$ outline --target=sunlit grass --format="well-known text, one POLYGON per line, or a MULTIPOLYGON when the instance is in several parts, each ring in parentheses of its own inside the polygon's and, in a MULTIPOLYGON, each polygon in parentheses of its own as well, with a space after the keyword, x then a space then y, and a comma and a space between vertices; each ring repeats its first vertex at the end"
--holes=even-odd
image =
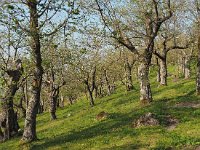
MULTIPOLYGON (((120 86, 113 95, 102 98, 95 99, 96 106, 92 108, 89 106, 89 102, 85 99, 80 100, 74 105, 58 109, 57 113, 58 119, 54 121, 50 121, 50 116, 48 112, 38 115, 37 122, 37 133, 39 140, 30 144, 21 145, 20 141, 20 137, 11 140, 0 144, 0 149, 4 150, 28 149, 38 150, 47 149, 53 150, 56 149, 83 150, 94 149, 108 149, 112 150, 119 149, 155 149, 159 150, 168 148, 179 149, 185 148, 192 149, 200 145, 200 109, 196 108, 177 108, 173 106, 178 102, 191 101, 199 101, 199 97, 195 96, 195 78, 188 80, 180 79, 176 82, 174 82, 171 76, 167 87, 161 86, 155 81, 155 78, 152 79, 152 89, 154 100, 152 104, 147 106, 142 106, 139 102, 139 90, 138 83, 135 83, 136 90, 130 92, 126 92, 124 87, 120 86), (147 112, 152 112, 156 114, 161 121, 161 125, 153 127, 131 128, 132 121, 147 112), (178 119, 180 122, 176 128, 172 131, 167 130, 163 123, 165 115, 170 115, 178 119), (110 114, 109 118, 101 121, 96 121, 96 116, 100 111, 104 111, 110 114)), ((23 127, 23 120, 20 121, 20 126, 23 127)))

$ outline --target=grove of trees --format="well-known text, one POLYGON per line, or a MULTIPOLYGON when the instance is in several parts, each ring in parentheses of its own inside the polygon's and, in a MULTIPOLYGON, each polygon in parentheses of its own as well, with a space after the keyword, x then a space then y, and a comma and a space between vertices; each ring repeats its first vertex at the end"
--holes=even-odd
POLYGON ((19 135, 22 127, 23 134, 21 140, 25 142, 37 140, 36 123, 37 114, 49 111, 50 121, 59 118, 56 114, 57 108, 67 105, 72 105, 82 97, 86 97, 88 104, 95 108, 95 100, 101 97, 108 96, 116 92, 117 87, 124 86, 127 92, 140 93, 140 99, 141 105, 146 104, 151 104, 153 100, 151 85, 151 72, 155 71, 157 74, 157 81, 160 86, 168 86, 168 66, 176 67, 179 71, 173 74, 174 78, 184 77, 186 79, 190 78, 192 73, 196 78, 196 95, 200 94, 200 0, 56 0, 1 0, 0 5, 0 71, 1 75, 0 80, 0 141, 4 141, 19 135), (19 126, 18 121, 21 118, 25 118, 24 127, 19 126), (137 82, 139 82, 140 88, 138 92, 135 87, 137 82), (191 71, 192 64, 195 68, 195 72, 191 71))

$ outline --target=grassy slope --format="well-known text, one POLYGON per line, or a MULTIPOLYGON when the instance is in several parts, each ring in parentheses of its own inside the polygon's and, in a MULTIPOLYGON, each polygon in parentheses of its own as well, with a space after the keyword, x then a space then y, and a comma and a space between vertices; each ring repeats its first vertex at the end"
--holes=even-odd
MULTIPOLYGON (((150 106, 141 106, 139 103, 139 87, 137 86, 135 91, 126 93, 124 88, 118 88, 116 93, 110 96, 95 100, 96 106, 92 108, 88 106, 88 101, 83 99, 71 106, 66 106, 65 108, 59 109, 57 113, 58 119, 55 121, 49 121, 49 114, 45 113, 38 116, 37 132, 39 140, 30 144, 23 145, 19 143, 20 138, 16 138, 4 143, 0 143, 0 149, 4 150, 7 149, 11 150, 22 149, 32 149, 36 150, 45 149, 68 149, 72 150, 105 149, 111 150, 122 149, 165 149, 171 147, 175 149, 182 149, 186 146, 186 149, 192 149, 198 145, 200 145, 200 109, 188 108, 176 108, 172 107, 175 103, 185 101, 196 101, 200 99, 195 94, 195 86, 194 79, 188 80, 180 80, 175 83, 170 80, 168 87, 158 87, 157 82, 152 82, 154 101, 150 106), (135 118, 147 112, 151 112, 156 113, 161 121, 164 117, 164 116, 169 114, 179 119, 180 123, 174 131, 168 131, 163 125, 154 127, 144 127, 137 129, 131 128, 131 123, 135 118), (105 111, 111 114, 109 118, 102 121, 96 121, 95 116, 101 111, 105 111)), ((21 126, 24 122, 20 122, 21 126)))

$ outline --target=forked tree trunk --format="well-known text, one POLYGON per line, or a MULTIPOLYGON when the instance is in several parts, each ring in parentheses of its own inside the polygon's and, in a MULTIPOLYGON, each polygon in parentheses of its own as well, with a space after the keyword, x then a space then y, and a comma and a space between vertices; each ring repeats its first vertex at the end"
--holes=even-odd
POLYGON ((167 83, 167 65, 165 57, 164 59, 160 59, 160 83, 161 85, 165 85, 166 87, 167 83))
POLYGON ((93 93, 90 88, 88 81, 83 82, 85 83, 89 97, 90 105, 93 107, 94 106, 94 102, 93 93))
POLYGON ((37 139, 36 130, 36 116, 38 108, 38 105, 40 101, 40 97, 42 78, 43 70, 42 65, 42 61, 40 47, 40 38, 38 26, 38 21, 37 4, 37 0, 27 0, 27 4, 29 8, 30 14, 30 25, 31 47, 32 53, 31 51, 32 56, 32 60, 34 67, 32 82, 31 98, 30 99, 28 103, 28 107, 26 113, 26 117, 25 122, 24 131, 22 139, 24 141, 32 141, 37 139))
POLYGON ((13 104, 13 98, 18 88, 17 89, 17 84, 16 86, 14 82, 14 85, 11 85, 9 89, 8 89, 6 93, 6 97, 3 98, 2 101, 1 105, 2 109, 1 111, 4 111, 0 113, 4 114, 1 117, 1 123, 2 125, 4 120, 5 127, 4 125, 5 130, 4 128, 4 132, 3 136, 4 134, 3 140, 6 140, 15 135, 18 133, 19 126, 17 120, 17 116, 15 112, 14 113, 13 104))
POLYGON ((17 120, 17 113, 14 112, 13 103, 13 99, 17 90, 18 90, 18 83, 22 74, 23 69, 21 64, 21 60, 17 60, 16 62, 17 68, 16 70, 8 70, 6 71, 10 78, 10 79, 7 91, 6 90, 5 96, 2 100, 1 105, 0 124, 0 126, 4 128, 4 130, 3 137, 0 138, 4 140, 9 139, 18 133, 19 126, 17 120))
POLYGON ((141 103, 148 103, 152 101, 152 95, 149 79, 149 64, 143 61, 143 63, 142 61, 138 69, 138 74, 140 85, 140 99, 141 103))
POLYGON ((87 91, 89 96, 90 104, 93 108, 94 104, 93 91, 95 90, 96 84, 96 66, 94 66, 91 72, 91 84, 90 86, 89 79, 89 75, 88 73, 86 80, 85 78, 84 83, 86 86, 87 91))

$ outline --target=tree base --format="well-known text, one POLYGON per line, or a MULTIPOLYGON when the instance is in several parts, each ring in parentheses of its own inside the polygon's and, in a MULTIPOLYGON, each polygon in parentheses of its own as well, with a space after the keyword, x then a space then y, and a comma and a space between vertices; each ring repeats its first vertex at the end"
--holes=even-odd
POLYGON ((140 103, 143 105, 148 105, 154 100, 152 99, 143 99, 139 101, 141 102, 140 103))
POLYGON ((20 144, 25 144, 30 143, 34 141, 37 141, 39 139, 36 137, 31 138, 23 137, 22 138, 20 141, 20 144))

